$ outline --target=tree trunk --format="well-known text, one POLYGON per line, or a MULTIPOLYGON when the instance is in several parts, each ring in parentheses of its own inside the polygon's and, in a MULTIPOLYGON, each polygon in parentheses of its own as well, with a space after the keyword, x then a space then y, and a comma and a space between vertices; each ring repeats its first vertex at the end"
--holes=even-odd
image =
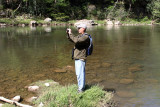
POLYGON ((131 2, 129 5, 129 8, 127 18, 129 17, 132 6, 131 2))

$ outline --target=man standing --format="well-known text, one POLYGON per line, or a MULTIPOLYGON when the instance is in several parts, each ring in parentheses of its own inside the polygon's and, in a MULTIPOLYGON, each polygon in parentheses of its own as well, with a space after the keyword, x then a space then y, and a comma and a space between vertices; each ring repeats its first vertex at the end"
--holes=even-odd
POLYGON ((70 41, 74 43, 75 45, 72 52, 72 57, 75 61, 75 68, 78 84, 78 93, 80 93, 84 91, 85 87, 85 68, 86 62, 87 52, 87 48, 88 48, 90 44, 90 40, 88 35, 86 32, 85 34, 87 27, 85 24, 80 24, 78 27, 77 25, 78 31, 80 35, 76 36, 73 35, 71 29, 67 29, 67 37, 70 41))

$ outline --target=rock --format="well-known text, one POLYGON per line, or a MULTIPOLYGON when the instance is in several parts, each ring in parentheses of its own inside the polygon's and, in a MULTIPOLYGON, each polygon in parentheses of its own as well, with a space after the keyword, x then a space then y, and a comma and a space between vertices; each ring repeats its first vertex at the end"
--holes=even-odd
POLYGON ((30 103, 37 99, 39 97, 34 97, 33 95, 33 97, 25 99, 25 101, 30 103))
POLYGON ((133 83, 135 81, 132 79, 121 79, 120 82, 122 84, 127 84, 125 85, 133 83))
POLYGON ((48 87, 51 85, 49 83, 45 83, 45 86, 48 87))
POLYGON ((92 20, 82 19, 84 20, 80 20, 75 23, 75 24, 73 25, 77 27, 79 24, 83 24, 82 23, 87 25, 87 27, 94 25, 98 25, 92 20))
POLYGON ((6 26, 6 24, 4 23, 0 23, 0 26, 6 26))
POLYGON ((134 65, 136 66, 133 66, 127 69, 130 71, 131 72, 143 71, 142 66, 138 65, 134 65))
POLYGON ((106 20, 107 25, 113 25, 113 22, 109 19, 106 20))
POLYGON ((111 64, 109 63, 104 62, 103 64, 102 62, 102 67, 111 67, 111 64))
POLYGON ((0 107, 4 106, 2 105, 4 104, 0 104, 0 107))
POLYGON ((136 96, 136 94, 132 92, 126 91, 118 91, 116 92, 119 97, 127 98, 131 98, 136 96))
POLYGON ((115 21, 114 24, 117 25, 121 25, 120 21, 115 21))
POLYGON ((38 106, 39 107, 43 107, 45 105, 41 102, 38 106))
POLYGON ((63 69, 55 69, 54 71, 58 73, 66 73, 67 71, 63 69))
POLYGON ((30 26, 37 26, 38 25, 36 21, 35 20, 31 20, 33 21, 30 21, 30 26))
POLYGON ((47 18, 43 21, 47 22, 51 22, 53 20, 51 18, 47 18))
POLYGON ((21 99, 22 98, 18 95, 13 98, 11 99, 14 101, 19 102, 21 99))
POLYGON ((39 86, 29 86, 28 89, 28 91, 35 92, 35 91, 39 90, 39 86))

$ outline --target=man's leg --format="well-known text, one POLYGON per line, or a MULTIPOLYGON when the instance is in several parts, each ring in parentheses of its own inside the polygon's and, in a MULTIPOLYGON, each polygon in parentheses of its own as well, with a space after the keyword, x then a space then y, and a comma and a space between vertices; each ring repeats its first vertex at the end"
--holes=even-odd
POLYGON ((85 61, 79 60, 75 60, 75 68, 77 77, 78 85, 78 89, 79 91, 83 91, 85 87, 85 61))

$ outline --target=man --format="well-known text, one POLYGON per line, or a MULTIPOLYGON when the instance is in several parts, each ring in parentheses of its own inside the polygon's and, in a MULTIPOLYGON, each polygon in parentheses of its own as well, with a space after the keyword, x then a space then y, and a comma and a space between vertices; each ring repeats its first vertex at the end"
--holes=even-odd
POLYGON ((90 44, 90 40, 88 35, 86 32, 85 34, 87 27, 85 24, 80 24, 78 27, 77 25, 78 31, 80 35, 76 36, 73 35, 71 31, 71 29, 66 29, 68 30, 67 33, 68 34, 67 37, 70 41, 74 43, 75 45, 72 52, 72 57, 75 61, 75 68, 78 84, 78 93, 80 93, 84 91, 85 87, 85 69, 86 61, 87 53, 86 55, 87 49, 88 48, 90 44))

